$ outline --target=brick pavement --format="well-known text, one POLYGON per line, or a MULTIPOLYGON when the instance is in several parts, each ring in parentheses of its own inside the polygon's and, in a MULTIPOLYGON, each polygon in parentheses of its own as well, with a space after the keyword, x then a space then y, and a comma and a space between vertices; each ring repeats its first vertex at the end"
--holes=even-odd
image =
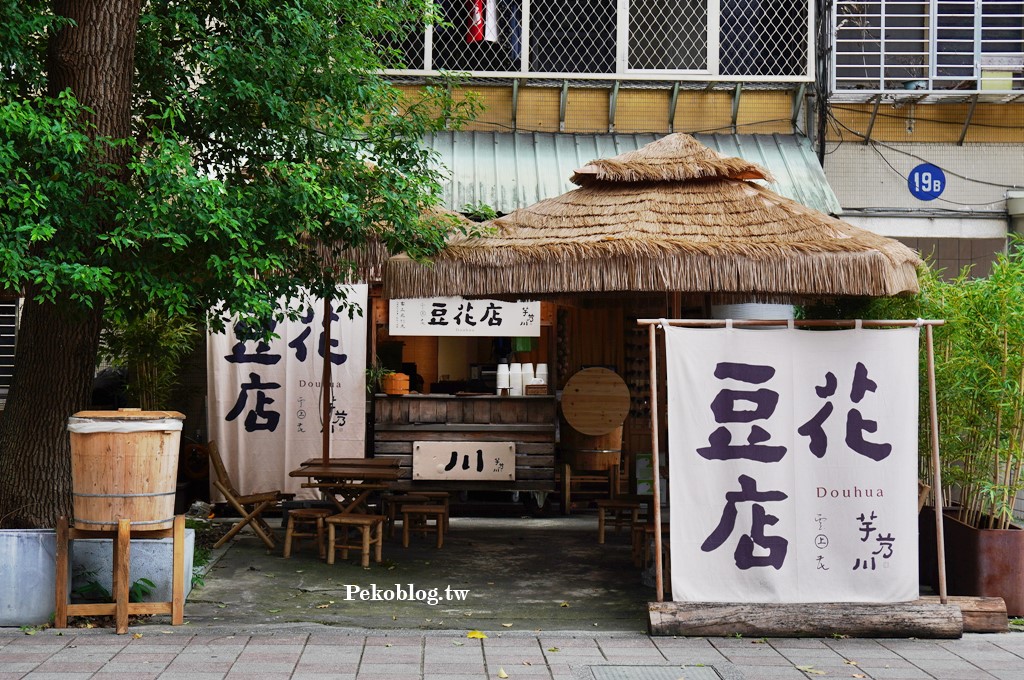
POLYGON ((552 632, 486 631, 487 639, 469 639, 464 631, 373 631, 315 626, 267 626, 240 632, 149 624, 132 628, 128 635, 117 636, 109 629, 43 630, 30 635, 16 629, 0 629, 0 680, 100 680, 104 679, 155 680, 486 680, 506 676, 512 680, 593 680, 596 676, 639 679, 707 677, 709 667, 724 680, 778 680, 826 677, 877 680, 993 680, 1024 680, 1024 633, 969 634, 958 640, 882 639, 653 638, 640 634, 552 632))

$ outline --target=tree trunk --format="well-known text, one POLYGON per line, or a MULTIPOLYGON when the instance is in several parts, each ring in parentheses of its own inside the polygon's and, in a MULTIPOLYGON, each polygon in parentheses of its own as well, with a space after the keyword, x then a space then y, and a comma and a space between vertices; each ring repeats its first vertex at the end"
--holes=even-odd
MULTIPOLYGON (((70 514, 70 447, 66 427, 66 418, 89 403, 102 313, 102 300, 94 300, 93 309, 83 309, 63 296, 54 303, 33 302, 34 289, 27 292, 15 360, 15 373, 5 410, 0 417, 0 525, 16 527, 53 526, 59 514, 70 514)), ((130 136, 135 43, 141 0, 54 0, 53 13, 73 19, 75 24, 54 34, 48 46, 49 93, 52 97, 69 88, 92 111, 93 135, 120 139, 130 136)), ((128 149, 120 146, 103 160, 123 169, 126 165, 128 149)))
POLYGON ((18 338, 14 377, 6 407, 0 417, 0 525, 7 527, 53 527, 59 515, 71 516, 70 444, 66 428, 67 417, 89 404, 100 326, 100 310, 83 311, 65 300, 57 304, 38 304, 28 298, 24 306, 18 338))

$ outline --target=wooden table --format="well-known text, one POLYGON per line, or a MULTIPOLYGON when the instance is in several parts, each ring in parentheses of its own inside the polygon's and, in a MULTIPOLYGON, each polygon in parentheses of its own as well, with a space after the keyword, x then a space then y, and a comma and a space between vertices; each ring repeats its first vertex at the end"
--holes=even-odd
POLYGON ((339 513, 346 514, 355 513, 364 507, 369 496, 374 492, 389 489, 389 483, 398 479, 400 473, 396 461, 387 464, 379 463, 367 464, 370 460, 358 459, 329 459, 328 465, 324 465, 321 458, 307 460, 297 469, 289 473, 289 477, 306 477, 309 481, 302 483, 303 488, 317 488, 338 507, 339 513))

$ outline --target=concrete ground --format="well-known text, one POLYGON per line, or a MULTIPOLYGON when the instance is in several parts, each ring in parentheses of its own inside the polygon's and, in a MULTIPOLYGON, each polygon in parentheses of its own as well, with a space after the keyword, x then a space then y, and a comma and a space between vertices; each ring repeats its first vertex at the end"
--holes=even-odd
POLYGON ((609 533, 605 546, 597 544, 595 515, 576 515, 554 518, 453 518, 442 550, 436 550, 434 536, 412 538, 409 548, 402 548, 400 532, 385 541, 382 563, 362 569, 356 552, 330 566, 318 559, 309 545, 288 559, 268 554, 263 545, 250 535, 239 539, 214 565, 203 586, 191 594, 185 611, 193 626, 217 625, 229 618, 255 623, 310 622, 377 629, 415 629, 426 630, 476 628, 520 630, 559 630, 646 631, 646 603, 654 597, 654 589, 642 585, 640 571, 632 565, 628 531, 609 533))
POLYGON ((203 587, 194 589, 185 607, 186 625, 173 627, 160 615, 132 623, 128 635, 116 636, 110 628, 43 630, 0 628, 0 680, 29 679, 250 680, 379 680, 388 679, 451 680, 506 678, 525 680, 741 680, 831 677, 841 678, 970 680, 983 679, 1024 680, 1024 633, 969 634, 958 640, 877 639, 653 638, 646 635, 645 603, 654 596, 630 561, 626 534, 611 534, 608 545, 597 546, 594 515, 550 519, 455 519, 441 551, 421 537, 407 550, 396 539, 385 543, 385 564, 363 570, 354 559, 328 567, 307 550, 288 560, 267 552, 252 536, 243 536, 218 555, 203 587), (413 600, 362 600, 358 591, 407 592, 412 584, 413 600), (439 602, 429 604, 433 588, 439 602), (468 591, 458 600, 454 590, 468 591))

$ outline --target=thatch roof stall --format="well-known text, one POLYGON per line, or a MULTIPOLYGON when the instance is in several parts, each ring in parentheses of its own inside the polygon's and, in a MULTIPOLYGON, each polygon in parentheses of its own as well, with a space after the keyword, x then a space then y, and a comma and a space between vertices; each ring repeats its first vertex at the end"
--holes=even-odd
POLYGON ((826 295, 893 295, 917 291, 918 255, 899 242, 866 231, 777 194, 751 180, 772 180, 767 170, 745 160, 723 156, 686 135, 674 133, 636 151, 596 161, 576 171, 571 180, 581 187, 493 220, 494 234, 454 240, 429 266, 399 255, 390 259, 385 277, 385 296, 392 298, 445 296, 536 295, 569 292, 640 291, 708 292, 778 298, 826 295))

